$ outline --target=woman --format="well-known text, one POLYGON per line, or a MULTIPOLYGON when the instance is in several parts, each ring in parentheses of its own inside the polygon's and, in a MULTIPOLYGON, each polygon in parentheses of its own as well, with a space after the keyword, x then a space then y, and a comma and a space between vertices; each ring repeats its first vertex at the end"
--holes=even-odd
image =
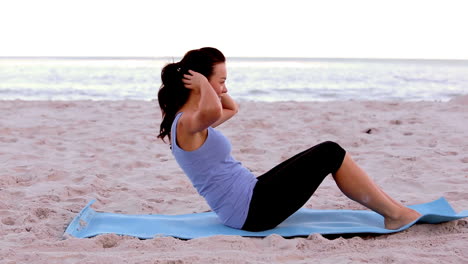
POLYGON ((237 114, 238 106, 228 94, 225 83, 227 75, 224 55, 214 47, 188 51, 180 62, 168 64, 162 70, 162 84, 157 96, 163 117, 158 137, 163 140, 167 136, 170 140, 172 152, 179 165, 190 179, 200 195, 204 197, 211 208, 225 225, 249 231, 260 231, 273 228, 290 216, 306 203, 326 176, 331 173, 341 191, 351 199, 382 215, 387 229, 397 229, 415 220, 421 215, 417 212, 398 203, 382 191, 339 145, 333 142, 325 142, 306 150, 283 162, 257 178, 246 168, 231 156, 231 144, 223 134, 214 128, 237 114))

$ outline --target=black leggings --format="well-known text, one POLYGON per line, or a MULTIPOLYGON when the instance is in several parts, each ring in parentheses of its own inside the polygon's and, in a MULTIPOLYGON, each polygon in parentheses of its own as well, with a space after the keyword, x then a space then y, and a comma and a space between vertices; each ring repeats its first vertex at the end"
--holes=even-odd
POLYGON ((290 158, 259 177, 254 189, 247 217, 242 229, 249 231, 261 231, 274 228, 299 209, 307 202, 324 179, 329 173, 334 173, 340 168, 345 156, 346 151, 336 143, 328 141, 317 145, 290 158))

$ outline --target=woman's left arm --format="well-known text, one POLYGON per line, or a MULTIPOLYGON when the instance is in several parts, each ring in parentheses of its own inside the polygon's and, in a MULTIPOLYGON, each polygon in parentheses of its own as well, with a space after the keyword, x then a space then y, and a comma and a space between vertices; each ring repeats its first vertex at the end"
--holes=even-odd
POLYGON ((216 121, 216 122, 212 124, 212 127, 215 127, 223 123, 228 120, 236 114, 237 114, 238 110, 238 106, 236 102, 226 93, 221 96, 222 110, 222 114, 221 118, 216 121))

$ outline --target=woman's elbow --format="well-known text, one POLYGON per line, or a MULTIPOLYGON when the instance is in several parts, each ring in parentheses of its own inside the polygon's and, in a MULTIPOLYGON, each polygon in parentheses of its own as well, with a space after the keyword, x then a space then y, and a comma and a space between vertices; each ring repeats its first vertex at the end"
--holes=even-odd
POLYGON ((202 119, 208 122, 209 123, 213 123, 219 119, 221 118, 223 112, 222 107, 212 106, 214 107, 206 108, 203 110, 201 114, 202 119))

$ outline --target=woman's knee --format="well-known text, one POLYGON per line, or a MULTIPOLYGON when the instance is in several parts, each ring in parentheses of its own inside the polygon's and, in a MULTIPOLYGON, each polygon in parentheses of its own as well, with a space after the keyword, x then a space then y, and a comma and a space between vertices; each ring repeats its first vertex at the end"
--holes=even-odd
POLYGON ((320 144, 319 145, 323 148, 329 152, 335 153, 338 152, 343 152, 344 150, 339 144, 333 141, 326 141, 320 144))
POLYGON ((321 142, 320 146, 323 150, 323 154, 327 159, 330 163, 333 168, 332 169, 332 173, 338 170, 340 167, 345 157, 346 152, 338 143, 331 141, 326 141, 322 143, 321 142))

